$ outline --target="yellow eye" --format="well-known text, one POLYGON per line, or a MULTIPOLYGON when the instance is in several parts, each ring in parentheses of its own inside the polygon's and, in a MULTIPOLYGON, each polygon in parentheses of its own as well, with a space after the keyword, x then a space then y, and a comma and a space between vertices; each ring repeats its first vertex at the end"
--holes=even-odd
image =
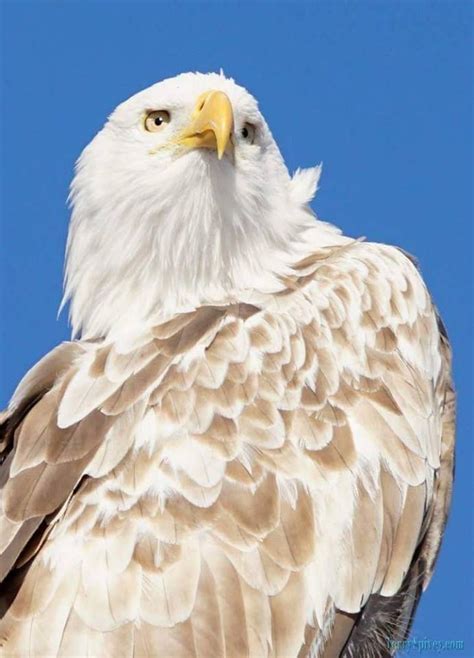
POLYGON ((245 123, 241 130, 241 135, 243 139, 247 142, 251 144, 253 144, 255 139, 256 133, 256 126, 250 123, 245 123))
POLYGON ((158 132, 164 128, 166 124, 170 123, 170 113, 165 110, 157 110, 151 112, 146 116, 144 125, 146 130, 150 132, 158 132))

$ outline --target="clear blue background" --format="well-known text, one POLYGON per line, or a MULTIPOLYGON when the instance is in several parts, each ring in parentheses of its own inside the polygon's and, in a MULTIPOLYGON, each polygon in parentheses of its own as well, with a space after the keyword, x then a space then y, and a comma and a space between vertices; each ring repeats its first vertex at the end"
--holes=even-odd
POLYGON ((460 404, 456 486, 453 511, 438 567, 415 622, 412 635, 420 639, 464 640, 465 650, 443 654, 474 656, 472 637, 472 346, 472 207, 470 185, 472 151, 470 67, 473 4, 469 2, 375 1, 368 2, 270 3, 235 4, 115 2, 2 2, 2 195, 0 272, 1 276, 1 402, 5 405, 19 378, 40 356, 69 335, 66 316, 55 320, 61 295, 64 246, 69 215, 65 203, 75 158, 117 103, 155 81, 187 70, 218 71, 220 67, 255 94, 291 169, 324 161, 321 189, 314 205, 320 217, 340 225, 347 233, 402 246, 419 258, 423 273, 446 322, 454 346, 456 379, 460 404))

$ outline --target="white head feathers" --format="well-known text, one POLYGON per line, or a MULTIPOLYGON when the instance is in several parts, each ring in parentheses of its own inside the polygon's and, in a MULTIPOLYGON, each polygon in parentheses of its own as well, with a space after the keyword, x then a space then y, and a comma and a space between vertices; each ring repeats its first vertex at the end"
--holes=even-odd
POLYGON ((222 75, 189 73, 156 84, 132 97, 117 107, 104 127, 86 148, 79 159, 71 191, 73 211, 68 242, 65 301, 70 300, 73 331, 87 337, 107 335, 117 327, 141 322, 158 313, 165 314, 204 302, 224 300, 245 289, 273 290, 278 286, 276 275, 283 272, 303 247, 303 234, 312 233, 319 245, 338 241, 336 230, 316 221, 306 206, 316 191, 320 168, 298 171, 292 179, 254 98, 244 89, 222 75), (233 155, 218 160, 215 152, 204 148, 184 149, 175 140, 191 119, 199 96, 211 90, 223 91, 230 101, 233 113, 233 155), (165 109, 171 120, 158 132, 147 132, 143 121, 148 112, 165 109), (253 144, 244 138, 242 131, 246 122, 256 128, 253 144))

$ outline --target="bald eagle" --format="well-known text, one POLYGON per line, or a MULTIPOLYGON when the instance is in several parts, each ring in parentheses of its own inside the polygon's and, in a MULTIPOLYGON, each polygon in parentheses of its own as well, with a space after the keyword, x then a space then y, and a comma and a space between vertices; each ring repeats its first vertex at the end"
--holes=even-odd
POLYGON ((79 158, 71 191, 72 215, 67 248, 65 302, 69 302, 73 337, 50 352, 24 376, 2 418, 0 441, 0 655, 12 657, 177 658, 329 658, 339 656, 391 656, 408 633, 419 597, 430 580, 446 522, 452 486, 455 405, 448 338, 413 259, 395 247, 350 238, 316 218, 308 205, 317 190, 320 168, 299 170, 291 177, 254 97, 222 74, 185 74, 153 85, 120 104, 79 158))

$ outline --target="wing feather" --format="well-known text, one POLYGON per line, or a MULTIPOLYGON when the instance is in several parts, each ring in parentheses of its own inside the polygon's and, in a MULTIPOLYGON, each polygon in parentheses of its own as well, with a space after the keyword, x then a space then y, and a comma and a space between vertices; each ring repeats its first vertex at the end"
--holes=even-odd
POLYGON ((295 266, 278 294, 258 296, 259 306, 246 303, 199 307, 111 343, 103 340, 65 344, 43 359, 19 386, 12 408, 1 421, 0 567, 4 585, 0 645, 20 658, 37 655, 156 656, 156 647, 169 658, 220 658, 334 656, 376 643, 394 624, 406 634, 416 601, 419 581, 429 581, 443 532, 451 493, 454 432, 454 395, 450 381, 449 344, 418 273, 407 258, 392 248, 355 242, 343 248, 321 249, 295 266))

